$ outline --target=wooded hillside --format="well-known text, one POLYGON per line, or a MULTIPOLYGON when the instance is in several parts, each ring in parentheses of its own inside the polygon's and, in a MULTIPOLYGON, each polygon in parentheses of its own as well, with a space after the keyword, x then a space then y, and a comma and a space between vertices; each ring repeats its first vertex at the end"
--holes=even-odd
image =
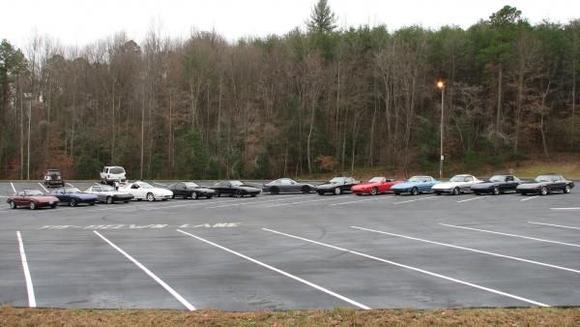
POLYGON ((196 32, 187 40, 161 38, 155 31, 137 43, 122 33, 82 48, 61 46, 47 38, 36 38, 25 49, 17 49, 4 39, 0 49, 0 178, 27 178, 27 148, 30 141, 30 178, 37 179, 44 168, 61 168, 68 178, 95 178, 104 164, 124 165, 131 178, 264 178, 332 171, 344 174, 363 167, 437 172, 439 156, 439 127, 441 94, 435 81, 445 80, 445 152, 447 162, 495 164, 561 152, 580 152, 580 123, 578 117, 578 75, 580 71, 580 19, 563 24, 545 22, 531 26, 517 9, 507 6, 466 30, 450 26, 434 31, 415 26, 389 32, 384 26, 336 29, 332 12, 321 0, 305 28, 294 30, 285 35, 240 40, 232 44, 214 32, 196 32), (28 140, 29 111, 31 132, 28 140))

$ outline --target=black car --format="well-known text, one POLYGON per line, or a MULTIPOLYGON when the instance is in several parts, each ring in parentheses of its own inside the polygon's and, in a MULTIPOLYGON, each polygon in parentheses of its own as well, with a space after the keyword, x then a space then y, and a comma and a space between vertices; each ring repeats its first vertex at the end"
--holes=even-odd
POLYGON ((65 183, 62 177, 60 170, 56 169, 47 169, 44 174, 43 179, 43 183, 47 188, 60 187, 64 187, 65 183))
POLYGON ((497 195, 508 192, 515 192, 517 187, 517 186, 521 184, 521 180, 517 177, 513 175, 495 175, 490 178, 486 181, 482 183, 478 183, 471 186, 472 192, 477 195, 484 194, 492 194, 497 195))
POLYGON ((230 181, 221 181, 215 184, 212 188, 215 192, 215 195, 219 197, 223 195, 238 197, 242 197, 248 195, 254 197, 258 195, 261 191, 261 190, 257 188, 250 185, 244 184, 243 182, 235 180, 230 181))
POLYGON ((317 186, 316 190, 319 195, 323 195, 327 193, 338 195, 345 193, 351 193, 352 186, 360 183, 351 177, 334 177, 329 181, 317 186))
POLYGON ((197 198, 203 197, 209 199, 213 197, 217 193, 214 189, 203 187, 193 182, 177 182, 179 183, 172 184, 167 187, 173 192, 173 198, 177 197, 181 197, 185 199, 190 198, 199 199, 197 198))
POLYGON ((317 188, 311 184, 297 182, 289 178, 281 178, 270 182, 263 185, 262 191, 271 193, 269 194, 290 193, 310 193, 317 188))
POLYGON ((541 175, 535 178, 534 182, 528 183, 523 183, 518 186, 516 190, 519 193, 523 195, 532 194, 546 195, 555 192, 570 193, 571 189, 574 187, 574 183, 560 175, 554 174, 547 174, 545 175, 541 175))
POLYGON ((60 188, 52 191, 50 194, 58 198, 60 203, 68 204, 73 207, 80 203, 86 203, 90 205, 94 205, 98 199, 97 195, 88 193, 82 192, 78 189, 73 187, 67 187, 63 188, 60 188))

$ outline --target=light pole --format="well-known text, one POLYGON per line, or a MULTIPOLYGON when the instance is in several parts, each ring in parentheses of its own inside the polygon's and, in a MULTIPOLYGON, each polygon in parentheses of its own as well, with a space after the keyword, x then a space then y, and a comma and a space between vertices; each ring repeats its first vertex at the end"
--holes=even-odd
POLYGON ((443 152, 444 132, 444 103, 445 83, 441 80, 440 79, 437 83, 437 89, 438 87, 441 91, 441 111, 440 132, 440 159, 439 174, 439 178, 442 178, 443 172, 443 168, 444 156, 443 152))
POLYGON ((28 133, 27 142, 27 180, 30 180, 30 145, 31 125, 31 118, 32 113, 31 109, 32 105, 32 94, 30 93, 25 93, 25 97, 27 98, 29 102, 28 117, 28 133))

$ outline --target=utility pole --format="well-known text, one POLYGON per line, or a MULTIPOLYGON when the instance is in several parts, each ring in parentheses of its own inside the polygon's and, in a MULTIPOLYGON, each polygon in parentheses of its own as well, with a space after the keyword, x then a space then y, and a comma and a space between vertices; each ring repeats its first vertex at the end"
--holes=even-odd
POLYGON ((30 97, 29 100, 28 120, 28 131, 27 150, 27 180, 30 180, 30 147, 31 127, 31 117, 32 97, 30 97))

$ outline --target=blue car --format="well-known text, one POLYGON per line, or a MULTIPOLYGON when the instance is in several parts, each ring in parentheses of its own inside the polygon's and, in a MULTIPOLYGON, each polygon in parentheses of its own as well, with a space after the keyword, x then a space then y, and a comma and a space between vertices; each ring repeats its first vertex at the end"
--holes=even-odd
POLYGON ((417 195, 423 193, 432 193, 432 186, 439 182, 431 176, 413 176, 406 181, 395 185, 391 189, 395 195, 399 195, 404 193, 408 193, 412 195, 417 195))

